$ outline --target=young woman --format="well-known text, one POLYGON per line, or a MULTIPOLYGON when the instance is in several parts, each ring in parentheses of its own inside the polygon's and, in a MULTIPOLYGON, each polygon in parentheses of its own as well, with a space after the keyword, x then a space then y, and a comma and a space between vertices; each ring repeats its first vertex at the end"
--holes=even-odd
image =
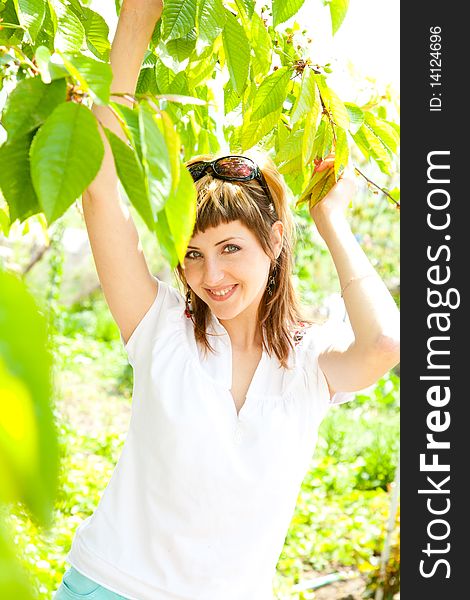
MULTIPOLYGON (((350 399, 346 394, 369 386, 398 362, 398 313, 395 303, 352 234, 344 213, 354 192, 354 178, 346 173, 323 200, 310 212, 334 259, 351 326, 342 331, 302 323, 292 285, 292 225, 285 184, 271 160, 261 155, 194 158, 188 164, 199 194, 196 226, 179 273, 185 294, 151 276, 140 246, 136 229, 120 199, 112 155, 107 144, 102 169, 83 197, 84 214, 98 274, 107 302, 118 325, 134 374, 133 406, 129 430, 119 462, 95 512, 79 526, 66 561, 71 564, 54 599, 76 598, 150 600, 271 600, 271 580, 314 448, 319 424, 331 405, 350 399)), ((158 0, 125 0, 112 48, 113 91, 134 90, 144 53, 162 6, 158 0)), ((122 136, 118 124, 105 108, 93 107, 101 122, 122 136)), ((328 157, 316 169, 329 168, 334 157, 328 157)))

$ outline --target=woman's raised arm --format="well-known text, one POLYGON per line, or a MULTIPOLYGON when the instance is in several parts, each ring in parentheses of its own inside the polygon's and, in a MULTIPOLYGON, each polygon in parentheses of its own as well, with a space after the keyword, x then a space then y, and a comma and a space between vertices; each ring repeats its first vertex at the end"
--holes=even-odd
MULTIPOLYGON (((111 150, 105 134, 100 131, 105 147, 105 156, 99 172, 94 180, 83 194, 83 212, 98 275, 107 303, 126 343, 137 325, 150 307, 156 295, 157 285, 148 268, 140 243, 136 227, 128 210, 121 200, 118 189, 118 180, 111 150)), ((134 93, 139 73, 147 47, 155 26, 162 13, 162 0, 124 0, 111 51, 111 65, 113 72, 112 92, 123 92, 134 93)), ((124 139, 126 139, 116 118, 107 107, 94 105, 93 112, 102 124, 124 139)), ((130 102, 116 96, 112 99, 130 106, 130 102)))
MULTIPOLYGON (((310 210, 320 234, 326 242, 336 267, 347 312, 355 338, 353 342, 345 341, 346 347, 332 345, 319 356, 319 364, 328 382, 331 394, 338 391, 357 391, 375 383, 378 379, 399 362, 399 311, 391 295, 375 270, 354 236, 345 216, 345 212, 355 192, 354 174, 348 170, 323 199, 310 210)), ((320 171, 333 166, 335 156, 329 156, 316 169, 320 171)))

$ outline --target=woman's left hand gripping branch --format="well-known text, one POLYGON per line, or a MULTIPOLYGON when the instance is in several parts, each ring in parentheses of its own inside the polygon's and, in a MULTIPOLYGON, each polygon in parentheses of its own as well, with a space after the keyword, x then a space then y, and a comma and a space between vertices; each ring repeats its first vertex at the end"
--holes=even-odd
MULTIPOLYGON (((357 192, 356 176, 352 167, 348 165, 338 180, 323 198, 312 207, 310 209, 310 214, 318 227, 326 219, 330 219, 338 217, 344 218, 348 207, 357 192)), ((324 159, 317 162, 313 173, 320 173, 334 168, 335 156, 333 152, 324 159)))

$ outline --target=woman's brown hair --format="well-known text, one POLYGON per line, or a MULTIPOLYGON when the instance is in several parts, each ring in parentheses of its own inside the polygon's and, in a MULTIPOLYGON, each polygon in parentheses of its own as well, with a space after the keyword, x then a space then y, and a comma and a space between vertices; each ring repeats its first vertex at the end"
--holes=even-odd
MULTIPOLYGON (((271 260, 269 280, 274 273, 275 281, 270 294, 267 286, 258 309, 258 321, 261 328, 264 349, 270 355, 274 353, 283 367, 287 367, 288 356, 293 346, 293 334, 302 319, 292 282, 293 252, 295 229, 291 212, 288 203, 288 192, 284 181, 271 158, 263 152, 252 150, 243 154, 255 161, 262 172, 273 198, 274 206, 257 180, 242 182, 220 180, 207 173, 195 183, 197 191, 197 214, 193 235, 221 224, 239 220, 255 234, 265 252, 271 260), (279 220, 283 223, 283 243, 281 252, 277 259, 274 255, 271 240, 272 225, 279 220)), ((210 313, 209 306, 189 289, 196 341, 207 350, 212 351, 207 335, 210 313)), ((186 167, 198 161, 212 161, 215 157, 211 155, 198 155, 186 162, 186 167)), ((182 266, 178 264, 177 273, 187 291, 188 287, 182 266)))

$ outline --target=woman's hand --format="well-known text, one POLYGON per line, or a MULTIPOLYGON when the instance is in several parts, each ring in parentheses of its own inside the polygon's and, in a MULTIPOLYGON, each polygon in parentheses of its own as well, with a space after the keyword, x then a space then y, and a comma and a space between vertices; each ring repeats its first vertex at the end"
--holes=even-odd
POLYGON ((163 0, 123 0, 123 2, 121 10, 128 10, 141 12, 152 16, 156 20, 160 19, 163 9, 163 0))
MULTIPOLYGON (((356 177, 352 168, 348 166, 335 184, 322 200, 309 211, 319 230, 322 223, 329 221, 338 217, 343 218, 345 217, 346 210, 350 202, 354 198, 357 188, 356 181, 356 177)), ((315 168, 314 172, 321 172, 327 169, 334 168, 335 154, 331 153, 323 160, 318 163, 315 168)))

